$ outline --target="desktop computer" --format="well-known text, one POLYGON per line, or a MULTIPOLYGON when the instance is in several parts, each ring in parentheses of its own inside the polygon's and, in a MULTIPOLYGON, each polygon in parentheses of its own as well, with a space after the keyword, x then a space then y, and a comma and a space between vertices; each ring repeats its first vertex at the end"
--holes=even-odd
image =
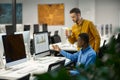
POLYGON ((16 35, 13 34, 11 35, 6 35, 2 36, 4 49, 5 55, 6 65, 5 66, 6 68, 10 68, 11 66, 19 64, 27 61, 25 50, 24 42, 23 37, 23 35, 21 34, 14 34, 16 35))
POLYGON ((2 37, 4 35, 6 35, 6 33, 0 33, 0 68, 3 68, 4 67, 3 60, 4 50, 2 37))
POLYGON ((34 33, 33 37, 34 49, 35 54, 33 55, 37 56, 42 57, 49 55, 50 55, 49 46, 48 33, 49 32, 40 32, 38 33, 34 33))

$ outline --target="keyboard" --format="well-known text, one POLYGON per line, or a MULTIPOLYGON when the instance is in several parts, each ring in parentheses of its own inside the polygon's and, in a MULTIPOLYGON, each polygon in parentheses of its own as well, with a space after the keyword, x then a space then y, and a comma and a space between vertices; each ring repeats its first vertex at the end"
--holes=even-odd
POLYGON ((59 59, 58 57, 43 57, 38 59, 39 62, 44 64, 45 63, 57 62, 59 59))
POLYGON ((50 59, 46 60, 40 61, 40 63, 48 63, 57 61, 53 59, 50 59))
MULTIPOLYGON (((36 71, 37 69, 37 67, 26 67, 24 68, 19 70, 17 73, 22 74, 30 73, 36 71)), ((30 64, 30 66, 31 66, 31 65, 30 64)))

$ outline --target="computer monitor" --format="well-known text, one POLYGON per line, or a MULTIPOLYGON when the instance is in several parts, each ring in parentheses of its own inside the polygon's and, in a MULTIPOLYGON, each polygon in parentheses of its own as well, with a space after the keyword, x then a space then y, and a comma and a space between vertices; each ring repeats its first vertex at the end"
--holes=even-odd
POLYGON ((3 35, 6 35, 6 33, 0 33, 0 68, 3 68, 4 64, 3 65, 3 60, 4 50, 2 38, 3 35))
POLYGON ((0 33, 0 58, 4 57, 3 56, 4 50, 2 37, 4 35, 6 35, 6 33, 0 33))
POLYGON ((2 36, 4 49, 5 54, 6 64, 5 66, 8 68, 9 68, 14 65, 19 64, 23 62, 26 62, 27 60, 26 56, 24 43, 23 39, 23 35, 21 34, 14 34, 16 35, 13 34, 11 35, 6 35, 2 36))
POLYGON ((49 43, 48 36, 48 32, 40 32, 38 33, 34 33, 33 39, 34 43, 34 47, 35 55, 39 55, 39 57, 43 57, 44 56, 50 55, 49 48, 49 43))
POLYGON ((23 34, 24 43, 25 47, 26 53, 30 53, 30 31, 23 31, 21 32, 16 32, 13 34, 23 34))

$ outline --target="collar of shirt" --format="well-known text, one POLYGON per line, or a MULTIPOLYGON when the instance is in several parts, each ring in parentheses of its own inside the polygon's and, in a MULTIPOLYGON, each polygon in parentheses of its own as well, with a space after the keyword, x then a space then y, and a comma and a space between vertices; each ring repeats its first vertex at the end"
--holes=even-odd
POLYGON ((83 18, 81 18, 78 22, 77 26, 78 25, 82 25, 83 23, 83 18))
POLYGON ((88 46, 88 47, 83 50, 82 48, 81 50, 82 54, 83 54, 90 49, 90 46, 88 46))

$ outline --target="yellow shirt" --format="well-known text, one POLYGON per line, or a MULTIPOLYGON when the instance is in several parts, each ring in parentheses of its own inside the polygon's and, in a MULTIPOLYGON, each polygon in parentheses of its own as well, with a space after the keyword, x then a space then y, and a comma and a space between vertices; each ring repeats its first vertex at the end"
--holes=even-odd
POLYGON ((89 42, 92 48, 97 52, 99 51, 100 41, 100 36, 95 26, 91 21, 83 19, 81 24, 80 25, 76 24, 75 23, 72 27, 72 33, 70 37, 68 39, 70 43, 74 44, 74 42, 76 42, 78 38, 78 35, 81 33, 87 33, 89 36, 89 42))

